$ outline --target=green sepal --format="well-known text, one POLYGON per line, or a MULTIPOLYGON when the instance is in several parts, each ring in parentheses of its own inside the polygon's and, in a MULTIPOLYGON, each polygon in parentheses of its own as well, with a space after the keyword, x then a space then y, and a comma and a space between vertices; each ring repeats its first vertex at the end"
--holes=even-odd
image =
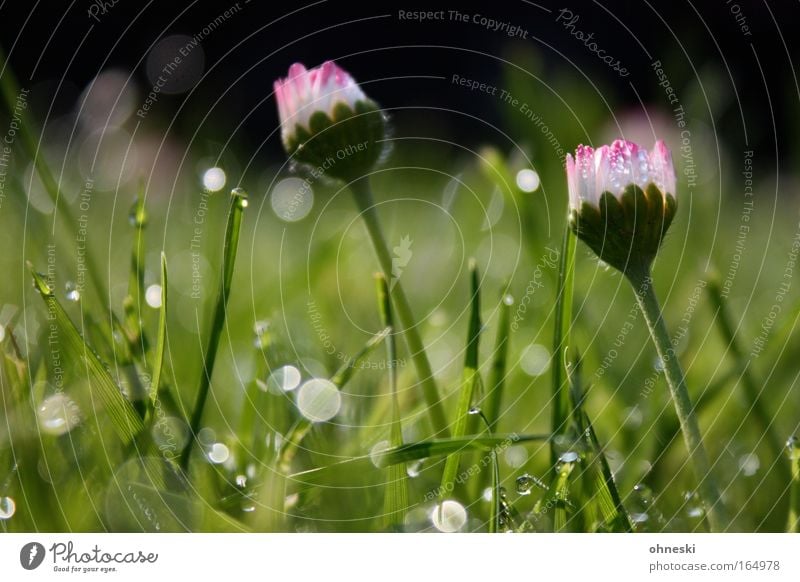
POLYGON ((620 196, 615 196, 610 192, 603 192, 597 206, 584 202, 580 209, 572 209, 570 213, 570 227, 603 261, 624 273, 650 266, 675 215, 677 208, 676 198, 670 193, 664 194, 655 184, 649 183, 644 189, 634 184, 628 185, 620 196))
POLYGON ((311 168, 315 177, 322 175, 349 182, 358 178, 371 171, 381 158, 385 147, 383 141, 386 135, 386 122, 383 114, 373 101, 358 101, 353 109, 343 102, 337 103, 329 115, 321 111, 315 112, 309 120, 308 128, 296 124, 293 134, 286 139, 285 145, 287 152, 296 161, 311 168))

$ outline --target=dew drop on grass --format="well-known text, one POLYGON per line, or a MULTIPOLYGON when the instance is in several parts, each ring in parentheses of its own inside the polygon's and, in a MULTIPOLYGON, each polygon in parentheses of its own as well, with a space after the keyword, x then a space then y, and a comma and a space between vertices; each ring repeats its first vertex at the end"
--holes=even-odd
POLYGON ((418 460, 407 464, 406 469, 407 475, 411 478, 415 478, 420 475, 421 469, 423 462, 422 460, 418 460))
POLYGON ((238 488, 244 489, 247 485, 247 476, 243 474, 240 474, 235 477, 235 481, 238 488))
POLYGON ((212 463, 217 464, 222 464, 226 462, 230 456, 230 452, 228 448, 225 444, 217 442, 211 445, 207 453, 208 460, 212 463))
POLYGON ((574 451, 568 451, 561 454, 558 460, 563 463, 573 463, 577 461, 579 457, 578 453, 574 451))
POLYGON ((68 281, 65 286, 66 292, 66 297, 68 301, 76 302, 80 300, 81 296, 80 292, 74 282, 68 281))
POLYGON ((630 516, 632 521, 635 523, 639 524, 640 523, 644 523, 648 521, 649 517, 647 513, 632 513, 630 516))
POLYGON ((16 505, 14 500, 11 497, 5 496, 0 498, 0 520, 7 520, 11 518, 14 514, 16 509, 16 505))
POLYGON ((453 533, 458 531, 467 523, 467 512, 463 505, 454 500, 446 500, 439 505, 435 506, 430 515, 431 520, 435 528, 441 532, 446 533, 453 533))
POLYGON ((296 367, 289 365, 285 365, 273 371, 267 379, 266 383, 259 383, 259 388, 270 392, 277 395, 295 390, 299 385, 301 381, 301 376, 300 372, 296 367))
POLYGON ((540 479, 527 473, 520 476, 516 479, 516 490, 519 495, 529 495, 534 487, 535 486, 545 490, 547 489, 547 485, 540 479))
POLYGON ((514 303, 514 297, 510 294, 505 294, 503 298, 503 303, 507 306, 512 306, 514 303))
POLYGON ((157 284, 152 285, 148 286, 145 292, 145 298, 146 302, 151 308, 158 309, 162 306, 162 290, 161 286, 157 284))
POLYGON ((379 467, 380 463, 381 453, 391 448, 391 446, 388 440, 381 440, 374 445, 370 450, 369 456, 372 463, 375 467, 379 467))
POLYGON ((50 435, 59 436, 66 434, 80 424, 82 417, 81 411, 76 403, 69 397, 63 393, 56 393, 46 398, 42 403, 37 410, 37 414, 39 425, 42 431, 50 435))
POLYGON ((738 462, 739 468, 742 474, 747 477, 752 477, 757 473, 760 467, 760 461, 757 455, 753 453, 749 453, 740 457, 738 462))
POLYGON ((316 378, 306 382, 299 388, 297 398, 297 405, 300 412, 304 417, 313 422, 324 422, 329 420, 337 414, 341 406, 341 395, 336 385, 326 379, 316 378))

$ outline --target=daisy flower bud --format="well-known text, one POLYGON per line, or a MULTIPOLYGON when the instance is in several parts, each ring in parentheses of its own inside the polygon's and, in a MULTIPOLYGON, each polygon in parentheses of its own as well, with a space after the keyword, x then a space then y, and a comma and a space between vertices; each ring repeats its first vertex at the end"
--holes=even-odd
POLYGON ((315 169, 323 175, 347 181, 352 180, 371 170, 381 157, 386 129, 385 119, 377 104, 368 98, 350 75, 330 60, 308 71, 302 64, 296 63, 290 66, 287 78, 275 81, 274 86, 280 120, 284 148, 294 159, 315 169))
POLYGON ((670 151, 662 141, 657 141, 651 152, 627 140, 616 140, 611 144, 595 149, 588 146, 577 146, 574 159, 569 153, 566 157, 566 165, 570 204, 570 225, 577 235, 604 261, 624 273, 649 268, 676 213, 676 179, 670 151))

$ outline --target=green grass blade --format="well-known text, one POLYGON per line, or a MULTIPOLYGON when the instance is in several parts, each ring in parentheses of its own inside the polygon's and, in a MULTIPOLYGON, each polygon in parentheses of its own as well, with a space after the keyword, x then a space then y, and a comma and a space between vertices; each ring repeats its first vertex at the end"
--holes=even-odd
MULTIPOLYGON (((574 285, 574 270, 577 239, 569 226, 565 226, 559 269, 553 340, 552 367, 551 418, 551 429, 554 434, 560 434, 565 430, 569 411, 569 405, 567 389, 568 376, 566 366, 566 351, 569 344, 569 334, 572 317, 573 289, 574 285)), ((553 441, 550 448, 550 455, 551 467, 555 468, 558 455, 553 441)), ((553 469, 551 476, 556 477, 553 469)))
POLYGON ((159 317, 156 341, 157 339, 152 371, 152 379, 150 389, 150 400, 153 406, 155 406, 161 381, 164 356, 166 345, 166 340, 168 305, 168 280, 166 254, 162 251, 161 256, 161 306, 159 317))
POLYGON ((379 344, 389 336, 391 329, 387 327, 371 337, 355 356, 349 358, 345 361, 331 378, 331 381, 340 388, 348 383, 357 369, 360 362, 379 344))
POLYGON ((86 373, 89 380, 90 389, 96 389, 117 434, 125 444, 130 443, 143 428, 143 423, 131 404, 125 397, 105 366, 91 347, 83 339, 43 277, 31 268, 35 286, 45 302, 48 309, 48 316, 60 331, 59 337, 64 347, 64 352, 82 360, 86 367, 86 373))
POLYGON ((751 366, 752 361, 745 353, 735 332, 735 328, 730 311, 717 281, 713 280, 705 287, 716 310, 717 315, 715 319, 728 349, 741 373, 741 380, 742 388, 749 404, 752 415, 765 439, 770 452, 771 459, 766 466, 773 466, 782 482, 788 482, 790 478, 789 470, 782 461, 784 439, 779 436, 773 421, 773 417, 767 409, 762 396, 762 390, 755 378, 751 366))
POLYGON ((496 430, 499 420, 506 375, 508 350, 510 342, 511 320, 511 302, 506 299, 511 297, 504 292, 499 307, 499 320, 493 354, 494 354, 488 385, 489 392, 484 410, 485 415, 489 422, 492 430, 496 430))
POLYGON ((288 477, 300 484, 309 486, 323 483, 326 476, 341 469, 346 469, 355 474, 360 470, 374 469, 376 463, 381 469, 398 463, 407 463, 422 459, 438 457, 472 450, 489 451, 499 447, 528 442, 547 442, 551 435, 539 434, 517 434, 513 433, 493 436, 476 435, 457 438, 435 439, 406 444, 400 447, 394 447, 373 455, 363 455, 328 465, 292 474, 288 477))
MULTIPOLYGON (((391 420, 390 445, 395 448, 403 445, 402 425, 397 388, 397 354, 394 334, 394 322, 389 288, 384 274, 377 274, 376 281, 379 310, 383 326, 389 331, 385 338, 387 351, 391 404, 391 420)), ((387 529, 394 528, 404 523, 405 515, 409 504, 408 495, 408 477, 405 464, 392 464, 388 469, 388 482, 385 489, 384 510, 384 524, 387 529)))
MULTIPOLYGON (((471 260, 470 265, 471 295, 471 313, 469 322, 464 366, 452 437, 456 439, 463 437, 466 431, 474 391, 480 377, 478 370, 479 338, 481 329, 479 277, 475 262, 471 260)), ((444 493, 452 490, 452 484, 457 476, 460 457, 458 450, 447 458, 442 478, 442 486, 440 490, 444 493)))
POLYGON ((225 324, 227 300, 229 296, 239 239, 243 214, 248 202, 246 192, 240 188, 235 188, 231 193, 230 207, 225 235, 223 251, 222 275, 208 343, 206 349, 200 383, 190 422, 190 437, 181 455, 181 467, 187 469, 193 445, 200 427, 205 404, 208 394, 219 342, 225 324))
POLYGON ((800 438, 794 436, 789 438, 786 445, 791 469, 790 502, 787 529, 787 533, 800 533, 800 438))
POLYGON ((144 337, 141 310, 144 297, 144 231, 147 221, 147 215, 144 203, 144 197, 143 186, 140 186, 140 192, 133 204, 129 215, 131 224, 134 230, 129 276, 128 293, 123 302, 126 334, 134 355, 143 355, 146 349, 146 342, 144 337))

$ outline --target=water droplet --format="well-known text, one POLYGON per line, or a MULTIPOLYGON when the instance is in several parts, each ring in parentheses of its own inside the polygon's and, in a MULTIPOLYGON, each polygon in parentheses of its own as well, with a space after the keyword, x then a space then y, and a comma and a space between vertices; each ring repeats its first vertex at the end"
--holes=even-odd
POLYGON ((5 520, 10 519, 14 515, 16 508, 15 501, 10 497, 6 496, 4 497, 0 497, 0 520, 5 520))
POLYGON ((66 297, 68 301, 76 302, 80 300, 81 296, 80 292, 74 282, 68 281, 65 286, 66 292, 66 297))
POLYGON ((467 519, 467 512, 463 505, 453 500, 447 500, 442 503, 434 507, 430 515, 431 520, 435 528, 440 531, 446 533, 451 533, 459 531, 466 523, 467 519))
POLYGON ((379 467, 380 465, 381 454, 385 451, 391 448, 391 446, 388 440, 382 440, 378 442, 371 448, 369 453, 370 459, 374 466, 379 467))
POLYGON ((540 178, 537 172, 531 169, 521 169, 516 175, 516 182, 517 186, 521 191, 530 193, 538 189, 540 184, 540 178))
POLYGON ((235 481, 238 488, 244 489, 247 485, 247 476, 243 474, 240 474, 236 476, 235 481))
POLYGON ((520 357, 520 366, 527 375, 536 377, 546 373, 550 366, 550 353, 547 348, 539 344, 531 344, 523 351, 520 357))
POLYGON ((686 512, 688 517, 697 519, 703 517, 705 512, 702 507, 698 506, 689 507, 686 512))
POLYGON ((739 459, 738 464, 741 471, 744 476, 750 477, 755 475, 760 467, 760 461, 757 455, 753 453, 743 455, 739 459))
POLYGON ((420 475, 421 469, 423 463, 422 459, 414 462, 407 464, 406 469, 407 475, 411 478, 415 478, 420 475))
POLYGON ((648 521, 649 517, 647 513, 632 513, 630 516, 632 521, 635 523, 644 523, 648 521))
POLYGON ((145 299, 147 304, 152 308, 157 309, 161 308, 162 304, 162 287, 156 283, 152 285, 148 286, 145 292, 145 299))
POLYGON ((538 487, 545 490, 547 489, 547 485, 540 479, 532 475, 526 473, 516 479, 516 490, 519 495, 529 495, 534 486, 538 487))
POLYGON ((216 434, 214 430, 209 427, 205 427, 200 430, 197 435, 197 439, 200 444, 204 446, 209 446, 213 445, 216 440, 216 434))
POLYGON ((5 338, 5 328, 4 326, 0 324, 0 342, 2 342, 5 338))
POLYGON ((281 180, 274 186, 270 198, 271 206, 276 216, 284 222, 298 222, 307 216, 313 208, 314 198, 313 188, 310 182, 296 177, 292 177, 281 180))
POLYGON ((493 488, 491 487, 487 487, 483 490, 482 497, 483 499, 488 502, 492 501, 492 499, 494 495, 493 488))
POLYGON ((82 414, 77 404, 69 397, 63 393, 56 393, 46 398, 39 407, 37 411, 38 422, 43 432, 56 436, 64 435, 79 425, 82 419, 82 414))
POLYGON ((269 346, 270 338, 270 323, 266 320, 255 321, 253 329, 255 335, 254 346, 258 349, 264 349, 269 346))
POLYGON ((514 445, 506 449, 504 456, 506 463, 513 468, 521 468, 527 461, 529 456, 526 448, 521 445, 514 445))
POLYGON ((652 504, 654 496, 652 490, 646 484, 639 483, 634 486, 633 491, 638 495, 640 500, 644 505, 648 505, 652 504))
POLYGON ((302 415, 313 422, 324 422, 329 420, 337 414, 341 406, 341 395, 335 384, 325 379, 316 378, 306 382, 299 388, 297 398, 297 405, 302 415))
POLYGON ((800 454, 800 439, 796 436, 790 436, 786 443, 787 452, 791 460, 797 459, 800 454))
POLYGON ((510 294, 506 294, 503 298, 503 302, 506 306, 510 306, 514 304, 514 297, 510 294))
POLYGON ((266 383, 259 383, 259 387, 272 393, 277 395, 294 390, 298 387, 301 381, 301 376, 300 372, 296 367, 289 365, 285 365, 273 371, 267 379, 266 383))
POLYGON ((568 451, 561 454, 558 460, 563 463, 572 463, 576 462, 579 458, 579 454, 574 451, 568 451))
POLYGON ((217 192, 223 189, 226 183, 226 175, 223 169, 218 167, 213 167, 206 170, 203 174, 202 179, 203 187, 209 192, 217 192))
POLYGON ((212 463, 217 464, 223 464, 229 459, 230 453, 229 449, 225 444, 217 442, 211 445, 207 453, 208 460, 212 463))
POLYGON ((474 406, 469 409, 468 414, 471 415, 479 415, 483 412, 482 411, 479 407, 474 407, 474 406))

